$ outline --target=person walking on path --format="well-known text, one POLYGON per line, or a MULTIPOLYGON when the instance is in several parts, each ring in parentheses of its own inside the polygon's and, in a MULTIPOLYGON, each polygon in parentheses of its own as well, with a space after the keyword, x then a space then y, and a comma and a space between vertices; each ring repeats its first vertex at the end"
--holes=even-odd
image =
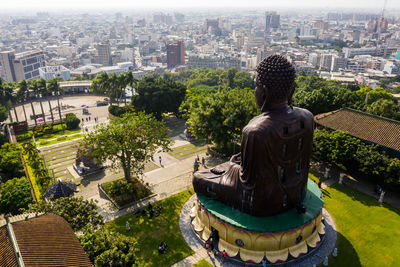
POLYGON ((162 158, 160 154, 159 159, 159 163, 161 167, 162 165, 162 158))

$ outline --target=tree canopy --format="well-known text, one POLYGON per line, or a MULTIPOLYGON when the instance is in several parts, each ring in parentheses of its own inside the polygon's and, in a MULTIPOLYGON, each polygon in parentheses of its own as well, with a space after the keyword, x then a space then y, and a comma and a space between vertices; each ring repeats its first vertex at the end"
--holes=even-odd
POLYGON ((98 207, 95 201, 91 200, 84 200, 83 197, 63 197, 50 202, 45 202, 43 201, 38 204, 33 204, 29 205, 28 212, 38 212, 53 213, 58 215, 64 218, 70 225, 74 231, 78 231, 86 227, 92 227, 97 228, 98 226, 103 224, 103 216, 97 213, 98 207))
POLYGON ((4 106, 0 106, 0 122, 2 122, 6 120, 7 120, 8 116, 8 114, 7 110, 4 106))
POLYGON ((9 179, 16 177, 20 177, 24 175, 24 168, 23 168, 20 156, 21 154, 21 150, 17 145, 9 143, 6 143, 1 146, 0 151, 0 174, 2 178, 2 182, 4 182, 9 179))
POLYGON ((123 168, 125 179, 129 182, 133 181, 132 175, 139 175, 143 173, 144 165, 157 150, 166 150, 171 142, 167 137, 167 132, 163 123, 156 120, 152 115, 148 115, 142 112, 130 113, 125 114, 121 117, 117 117, 110 120, 109 124, 101 124, 92 132, 85 136, 84 141, 84 146, 91 148, 93 151, 93 156, 99 162, 110 162, 111 169, 123 168))
POLYGON ((137 250, 135 242, 121 234, 115 232, 111 232, 104 228, 97 230, 90 229, 85 229, 84 234, 78 237, 82 246, 89 258, 94 264, 97 267, 122 266, 134 266, 136 262, 136 255, 137 250))
POLYGON ((160 119, 162 113, 172 112, 176 114, 178 111, 180 105, 185 96, 186 91, 186 87, 180 82, 175 81, 171 79, 165 79, 162 77, 150 76, 146 76, 139 80, 137 84, 136 92, 137 94, 132 97, 132 103, 136 110, 154 114, 156 118, 160 119))
POLYGON ((208 95, 203 95, 195 100, 196 102, 189 111, 189 118, 187 122, 189 126, 190 133, 197 138, 202 139, 206 139, 213 142, 219 147, 227 147, 229 144, 240 140, 241 132, 244 126, 249 122, 251 118, 258 114, 259 110, 255 104, 254 91, 250 89, 234 89, 230 90, 224 90, 208 95))
POLYGON ((10 213, 13 215, 19 214, 23 211, 20 209, 24 209, 28 207, 28 204, 32 203, 31 190, 29 183, 24 176, 20 178, 14 178, 9 180, 1 185, 0 194, 0 213, 6 214, 10 213))
POLYGON ((367 112, 371 112, 375 114, 388 117, 392 119, 397 119, 399 116, 399 108, 394 103, 395 100, 388 90, 380 88, 373 89, 366 87, 361 87, 358 85, 345 85, 313 76, 300 76, 297 77, 296 82, 297 87, 293 96, 294 105, 310 110, 315 115, 335 110, 343 107, 344 106, 367 112), (381 104, 385 104, 385 111, 377 107, 381 104), (393 112, 387 112, 388 106, 392 107, 393 112), (381 99, 383 99, 375 105, 374 103, 381 99), (387 100, 389 101, 380 102, 383 100, 387 100), (389 102, 393 103, 392 106, 389 102))
POLYGON ((358 176, 367 178, 377 183, 384 183, 393 185, 399 188, 400 184, 400 160, 396 158, 387 157, 384 153, 380 153, 377 147, 378 146, 366 144, 344 132, 340 131, 314 130, 313 151, 313 155, 321 160, 335 164, 345 168, 352 173, 356 173, 358 176))

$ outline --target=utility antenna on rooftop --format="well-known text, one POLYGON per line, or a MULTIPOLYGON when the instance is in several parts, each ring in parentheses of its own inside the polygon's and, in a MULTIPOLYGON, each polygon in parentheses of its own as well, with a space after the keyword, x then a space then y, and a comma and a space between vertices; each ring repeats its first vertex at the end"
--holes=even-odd
POLYGON ((384 0, 384 4, 382 10, 381 17, 383 20, 384 16, 384 15, 387 3, 387 0, 384 0))

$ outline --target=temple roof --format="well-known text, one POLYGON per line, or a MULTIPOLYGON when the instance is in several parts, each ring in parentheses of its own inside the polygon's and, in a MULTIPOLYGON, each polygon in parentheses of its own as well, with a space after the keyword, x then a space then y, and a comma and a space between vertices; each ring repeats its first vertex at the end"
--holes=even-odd
POLYGON ((399 136, 400 130, 400 122, 386 118, 347 108, 343 108, 338 110, 317 115, 313 118, 318 125, 334 130, 339 130, 347 132, 352 136, 373 143, 400 151, 400 140, 399 136))
POLYGON ((47 197, 51 197, 55 199, 57 199, 63 197, 67 197, 73 194, 76 190, 77 185, 71 182, 62 182, 60 181, 49 187, 45 190, 45 196, 47 197))
MULTIPOLYGON (((10 221, 17 245, 18 245, 22 260, 25 266, 39 266, 43 267, 58 266, 93 266, 85 253, 68 222, 58 215, 50 214, 46 214, 38 217, 23 219, 19 221, 14 220, 10 217, 10 221)), ((0 266, 18 266, 12 244, 12 241, 8 232, 7 225, 3 225, 0 229, 0 256, 0 266), (2 255, 10 255, 10 257, 5 257, 2 255)))
POLYGON ((9 234, 8 234, 6 226, 4 226, 0 228, 0 256, 1 254, 0 261, 0 266, 18 266, 17 261, 12 244, 9 234))

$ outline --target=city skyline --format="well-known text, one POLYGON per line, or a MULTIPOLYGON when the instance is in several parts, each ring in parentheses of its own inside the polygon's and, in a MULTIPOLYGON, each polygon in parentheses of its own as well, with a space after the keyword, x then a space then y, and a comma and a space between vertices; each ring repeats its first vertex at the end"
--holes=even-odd
MULTIPOLYGON (((81 1, 75 0, 71 0, 67 2, 58 2, 47 0, 40 1, 38 0, 31 1, 25 0, 16 0, 2 3, 3 13, 8 10, 19 10, 23 11, 28 9, 33 10, 63 10, 92 9, 96 10, 103 9, 110 9, 115 10, 122 9, 138 9, 142 8, 151 9, 160 9, 167 8, 171 9, 178 8, 228 8, 247 8, 245 9, 258 8, 271 9, 294 8, 298 7, 303 8, 319 9, 336 8, 352 8, 356 7, 364 10, 373 9, 377 9, 381 10, 384 4, 384 0, 377 1, 371 0, 354 0, 350 1, 342 0, 328 0, 323 2, 315 0, 305 0, 300 2, 295 0, 286 0, 277 2, 257 0, 241 1, 227 1, 229 0, 215 1, 207 0, 199 2, 192 2, 180 0, 165 1, 159 0, 135 1, 117 0, 110 2, 100 2, 92 0, 81 1)), ((400 9, 400 2, 391 0, 386 3, 386 10, 400 9)))

